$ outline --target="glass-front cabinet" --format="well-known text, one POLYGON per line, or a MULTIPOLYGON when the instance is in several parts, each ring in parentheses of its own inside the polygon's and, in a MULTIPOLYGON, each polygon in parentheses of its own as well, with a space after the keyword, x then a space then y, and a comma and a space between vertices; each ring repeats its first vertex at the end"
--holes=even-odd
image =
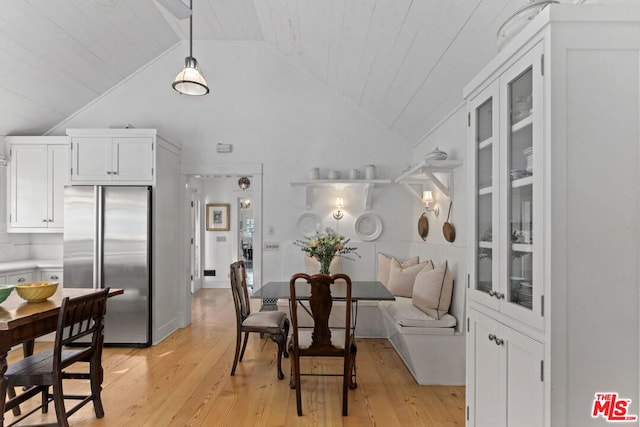
POLYGON ((541 269, 541 254, 536 245, 536 231, 541 229, 541 198, 542 162, 535 159, 542 159, 542 101, 543 91, 542 66, 542 45, 537 45, 469 102, 469 125, 475 171, 472 175, 474 192, 473 205, 475 212, 472 228, 475 241, 469 279, 470 299, 504 313, 539 329, 543 327, 543 299, 541 269))

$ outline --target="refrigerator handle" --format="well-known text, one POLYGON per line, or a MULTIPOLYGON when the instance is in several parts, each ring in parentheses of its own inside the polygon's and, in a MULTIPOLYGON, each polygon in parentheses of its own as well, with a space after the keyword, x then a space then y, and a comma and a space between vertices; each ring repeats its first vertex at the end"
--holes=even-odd
POLYGON ((99 289, 103 287, 103 273, 102 269, 103 251, 103 235, 104 230, 103 205, 104 198, 102 186, 95 186, 96 204, 96 237, 94 241, 95 246, 94 251, 94 274, 93 289, 99 289))

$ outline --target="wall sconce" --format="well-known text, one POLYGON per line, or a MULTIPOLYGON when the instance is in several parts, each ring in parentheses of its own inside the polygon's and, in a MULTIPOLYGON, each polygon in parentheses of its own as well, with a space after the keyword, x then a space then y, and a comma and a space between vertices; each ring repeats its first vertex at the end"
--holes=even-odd
POLYGON ((433 199, 432 191, 426 190, 424 192, 423 190, 422 202, 425 206, 426 211, 430 211, 433 212, 436 217, 439 215, 439 208, 438 206, 432 207, 429 205, 434 202, 434 197, 433 199))
POLYGON ((338 197, 337 199, 336 197, 336 208, 333 212, 333 215, 334 219, 339 220, 343 218, 344 214, 342 210, 344 207, 344 202, 342 197, 338 197))

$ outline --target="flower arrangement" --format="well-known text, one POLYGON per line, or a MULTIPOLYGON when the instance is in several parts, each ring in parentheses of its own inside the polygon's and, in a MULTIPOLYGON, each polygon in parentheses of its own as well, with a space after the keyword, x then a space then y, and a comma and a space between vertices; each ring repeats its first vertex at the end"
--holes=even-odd
POLYGON ((330 275, 329 269, 331 262, 335 256, 340 256, 347 259, 354 260, 346 255, 353 254, 360 258, 360 255, 356 252, 358 248, 346 246, 350 240, 338 234, 330 228, 327 228, 323 231, 317 231, 314 235, 301 240, 297 240, 293 243, 301 248, 302 251, 306 252, 308 256, 316 258, 320 264, 320 274, 330 275))

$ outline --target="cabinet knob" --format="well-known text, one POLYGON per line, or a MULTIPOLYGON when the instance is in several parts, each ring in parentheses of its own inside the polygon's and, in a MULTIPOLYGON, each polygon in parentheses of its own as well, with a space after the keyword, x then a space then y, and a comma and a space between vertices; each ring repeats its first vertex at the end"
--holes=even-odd
POLYGON ((496 292, 492 290, 489 290, 488 294, 490 295, 488 296, 494 297, 496 294, 496 292))
POLYGON ((51 275, 50 278, 52 280, 58 280, 59 278, 58 276, 54 274, 55 275, 51 275))
POLYGON ((48 222, 48 220, 46 219, 42 219, 42 222, 48 222))
POLYGON ((27 280, 23 277, 21 277, 16 281, 19 283, 25 282, 27 280))
POLYGON ((112 171, 106 171, 107 176, 108 175, 111 175, 112 173, 112 171))
POLYGON ((496 298, 500 300, 500 299, 504 299, 505 296, 504 293, 502 293, 496 292, 495 295, 496 298))
POLYGON ((499 346, 504 344, 504 340, 500 338, 493 334, 489 334, 488 336, 488 340, 496 342, 494 343, 499 346))

